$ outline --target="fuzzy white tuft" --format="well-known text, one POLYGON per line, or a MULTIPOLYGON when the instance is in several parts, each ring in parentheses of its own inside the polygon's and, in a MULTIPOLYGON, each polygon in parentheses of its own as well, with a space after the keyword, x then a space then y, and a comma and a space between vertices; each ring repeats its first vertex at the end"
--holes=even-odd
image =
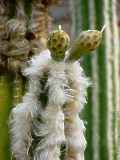
POLYGON ((70 82, 74 83, 73 84, 74 89, 78 92, 78 93, 75 98, 79 103, 79 108, 80 106, 79 110, 80 108, 79 112, 81 112, 81 110, 82 110, 84 106, 87 101, 86 102, 87 94, 87 89, 91 84, 90 80, 88 80, 90 79, 86 77, 82 68, 79 63, 80 62, 76 62, 74 63, 69 63, 67 66, 67 76, 70 82))
POLYGON ((67 74, 67 78, 69 81, 71 89, 72 94, 74 97, 73 101, 70 102, 66 104, 64 108, 65 120, 65 126, 66 144, 68 149, 66 155, 66 160, 70 159, 79 160, 84 160, 84 153, 86 146, 86 142, 84 134, 85 130, 84 124, 82 120, 80 120, 79 115, 79 114, 82 110, 86 101, 87 89, 90 84, 90 83, 89 79, 85 77, 83 70, 80 66, 78 62, 74 62, 76 63, 69 63, 67 66, 67 71, 66 69, 67 74))
POLYGON ((51 59, 50 52, 49 50, 45 50, 43 51, 38 55, 34 56, 29 62, 30 66, 23 71, 23 74, 28 77, 38 77, 43 76, 40 74, 43 74, 43 70, 48 69, 46 68, 49 61, 51 59))
POLYGON ((30 81, 29 82, 29 86, 28 91, 24 97, 23 98, 23 102, 19 104, 14 108, 13 108, 12 112, 10 116, 10 126, 12 150, 13 154, 16 158, 18 160, 29 160, 30 157, 29 157, 28 153, 30 146, 32 142, 31 132, 32 126, 32 122, 33 118, 37 116, 42 110, 41 104, 39 100, 38 99, 38 95, 40 95, 41 91, 41 86, 38 77, 42 75, 44 66, 47 62, 47 61, 50 57, 49 53, 46 50, 45 55, 39 55, 37 58, 37 56, 31 60, 31 66, 25 69, 24 74, 29 77, 30 81))
POLYGON ((28 152, 32 141, 31 132, 31 130, 32 118, 36 115, 38 107, 38 103, 36 99, 37 98, 30 94, 25 94, 27 95, 23 98, 23 102, 22 103, 17 105, 12 111, 10 118, 10 126, 11 130, 10 130, 12 138, 11 137, 12 149, 13 155, 15 156, 17 160, 29 160, 28 152), (34 102, 33 100, 34 98, 34 102))
POLYGON ((28 160, 31 158, 29 152, 35 142, 35 147, 32 151, 32 159, 37 160, 58 160, 60 153, 60 144, 65 140, 67 145, 72 147, 76 156, 75 160, 79 159, 83 160, 84 156, 84 152, 86 144, 86 139, 85 141, 84 134, 85 128, 83 122, 79 118, 79 114, 83 108, 83 107, 86 102, 86 90, 89 85, 89 80, 85 76, 81 67, 80 67, 78 62, 74 63, 56 62, 51 59, 49 50, 44 50, 40 55, 33 57, 30 62, 30 66, 24 70, 24 75, 29 78, 29 84, 28 91, 23 98, 23 102, 15 107, 12 111, 10 123, 11 124, 12 146, 12 150, 17 160, 28 160), (46 90, 48 95, 48 101, 44 107, 41 101, 40 96, 46 90), (42 88, 41 79, 43 78, 45 72, 48 75, 47 80, 43 90, 42 88), (64 117, 69 120, 65 122, 65 129, 64 126, 64 117), (67 132, 64 135, 64 129, 67 132), (36 139, 38 140, 36 143, 36 139))
POLYGON ((55 160, 53 159, 58 160, 59 160, 60 154, 60 150, 58 146, 57 145, 53 147, 46 147, 45 149, 38 152, 35 152, 34 159, 35 160, 55 160))
POLYGON ((51 61, 49 64, 50 72, 49 70, 49 75, 46 87, 50 88, 49 89, 49 96, 48 94, 49 99, 49 103, 52 104, 57 105, 62 107, 65 103, 66 102, 71 98, 71 95, 69 93, 69 89, 68 82, 65 71, 66 70, 66 66, 64 62, 59 62, 51 61))
POLYGON ((55 146, 57 144, 61 144, 64 140, 65 142, 64 129, 64 116, 63 112, 62 112, 60 107, 56 106, 47 106, 45 111, 41 112, 41 117, 42 121, 40 124, 38 121, 34 121, 33 124, 33 131, 35 136, 38 137, 42 137, 42 138, 38 144, 35 150, 37 150, 37 151, 45 149, 46 147, 55 146))

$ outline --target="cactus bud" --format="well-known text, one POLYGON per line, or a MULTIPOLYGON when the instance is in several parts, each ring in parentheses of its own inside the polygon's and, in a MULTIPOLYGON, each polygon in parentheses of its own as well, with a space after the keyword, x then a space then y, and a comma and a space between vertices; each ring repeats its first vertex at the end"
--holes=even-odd
POLYGON ((70 39, 67 33, 62 30, 61 30, 60 26, 59 29, 54 31, 50 33, 47 43, 48 48, 51 52, 51 54, 52 58, 59 61, 60 60, 64 59, 65 53, 69 46, 70 40, 70 39))
POLYGON ((84 54, 90 52, 94 50, 100 45, 102 38, 102 32, 104 31, 92 30, 87 30, 89 31, 85 31, 81 32, 79 36, 75 41, 73 45, 70 50, 69 58, 67 59, 72 60, 76 60, 80 58, 82 54, 84 54))
POLYGON ((94 30, 90 30, 88 31, 83 31, 80 35, 77 41, 76 40, 76 45, 79 45, 79 47, 82 52, 88 52, 92 51, 98 47, 101 41, 102 37, 102 33, 99 31, 94 30))

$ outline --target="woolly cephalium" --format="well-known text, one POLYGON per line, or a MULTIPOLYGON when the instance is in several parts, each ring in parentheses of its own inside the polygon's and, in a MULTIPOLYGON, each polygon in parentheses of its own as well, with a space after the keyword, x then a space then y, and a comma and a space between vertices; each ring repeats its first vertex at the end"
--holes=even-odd
POLYGON ((66 52, 66 57, 64 61, 62 57, 65 57, 65 51, 67 48, 69 41, 68 35, 60 29, 58 31, 54 31, 50 36, 48 40, 48 46, 49 50, 42 51, 39 55, 35 56, 31 59, 29 67, 24 70, 24 75, 28 77, 29 81, 29 85, 28 90, 21 104, 19 104, 12 110, 10 122, 11 126, 12 144, 12 151, 14 156, 18 160, 30 160, 28 159, 37 160, 59 160, 60 154, 60 147, 63 142, 66 147, 65 160, 84 160, 84 153, 86 146, 86 142, 84 134, 85 130, 83 121, 79 118, 79 114, 82 110, 86 101, 87 89, 90 84, 89 79, 85 75, 83 70, 77 60, 71 61, 67 60, 67 59, 71 53, 71 49, 66 52), (59 43, 60 37, 64 41, 64 45, 59 43), (58 36, 59 38, 55 38, 58 36))

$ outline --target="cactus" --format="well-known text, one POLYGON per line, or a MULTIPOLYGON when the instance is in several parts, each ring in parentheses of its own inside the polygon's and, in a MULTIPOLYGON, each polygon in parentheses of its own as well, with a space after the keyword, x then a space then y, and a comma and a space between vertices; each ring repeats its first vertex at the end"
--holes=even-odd
POLYGON ((48 13, 48 4, 50 5, 51 3, 55 3, 55 1, 51 1, 49 2, 46 0, 45 1, 39 0, 33 0, 33 2, 31 6, 32 10, 31 8, 31 14, 28 26, 28 33, 32 35, 30 40, 30 44, 32 49, 31 50, 32 54, 35 54, 40 52, 41 50, 46 49, 46 41, 49 29, 51 28, 52 24, 52 20, 48 13))
POLYGON ((88 53, 96 49, 100 44, 102 39, 102 35, 105 28, 105 27, 104 25, 101 31, 95 30, 90 30, 81 32, 79 36, 72 45, 72 46, 69 52, 70 52, 68 56, 67 55, 67 59, 72 60, 76 60, 80 58, 80 57, 86 53, 88 53))
POLYGON ((84 56, 83 62, 83 66, 85 70, 87 75, 91 77, 93 84, 92 88, 88 88, 88 104, 86 105, 86 109, 83 114, 84 117, 87 122, 86 126, 87 130, 87 135, 86 133, 87 141, 88 145, 86 151, 86 160, 118 160, 119 158, 118 152, 119 152, 118 130, 119 104, 119 62, 118 64, 119 56, 119 42, 117 22, 116 11, 116 0, 98 0, 100 1, 94 0, 89 1, 87 0, 71 0, 72 22, 73 20, 72 34, 78 34, 80 30, 95 29, 100 29, 106 23, 106 28, 102 44, 97 50, 97 54, 93 54, 92 57, 88 55, 84 56))
MULTIPOLYGON (((11 159, 10 154, 10 150, 9 139, 7 123, 8 118, 11 107, 15 105, 19 102, 20 102, 21 98, 23 95, 25 90, 26 80, 22 75, 21 72, 21 67, 23 67, 27 64, 24 63, 30 58, 32 49, 30 47, 31 40, 28 35, 27 35, 29 22, 32 16, 33 10, 32 6, 38 5, 38 3, 36 5, 36 0, 0 0, 0 55, 0 109, 0 138, 1 136, 0 145, 0 159, 5 160, 9 160, 11 159)), ((44 1, 40 0, 37 2, 41 3, 45 3, 44 10, 45 8, 45 13, 43 16, 39 14, 39 18, 44 16, 44 20, 45 25, 43 26, 42 27, 42 31, 39 31, 39 36, 41 35, 42 39, 41 38, 41 43, 43 43, 42 40, 46 38, 46 37, 48 33, 48 26, 53 24, 49 24, 48 22, 50 18, 48 14, 48 7, 53 3, 55 3, 59 0, 53 0, 48 2, 47 0, 44 1), (45 18, 45 14, 46 14, 48 18, 46 20, 45 18)), ((39 43, 38 45, 35 45, 35 47, 39 47, 39 43)), ((41 10, 40 9, 37 13, 40 12, 41 14, 41 10)), ((37 50, 37 52, 39 51, 41 50, 37 50)), ((36 53, 36 49, 35 52, 33 53, 36 53)))

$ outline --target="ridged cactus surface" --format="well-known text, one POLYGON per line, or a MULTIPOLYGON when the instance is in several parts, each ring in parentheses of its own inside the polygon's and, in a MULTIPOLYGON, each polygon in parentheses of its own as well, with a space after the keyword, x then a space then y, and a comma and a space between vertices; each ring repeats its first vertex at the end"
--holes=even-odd
POLYGON ((88 89, 88 104, 87 104, 83 114, 86 122, 86 126, 87 130, 86 131, 87 143, 88 143, 85 155, 87 160, 118 160, 119 141, 118 138, 119 132, 118 125, 119 111, 120 113, 119 106, 119 55, 119 42, 117 21, 116 10, 116 0, 90 0, 92 1, 84 0, 77 0, 75 1, 71 0, 72 22, 73 20, 72 34, 77 35, 81 30, 96 29, 101 29, 105 23, 106 27, 101 46, 97 49, 96 53, 92 55, 88 55, 84 56, 83 61, 83 66, 85 70, 87 75, 91 78, 93 84, 91 88, 88 89))
POLYGON ((48 7, 52 4, 56 4, 59 0, 50 0, 52 1, 44 0, 0 0, 0 57, 0 138, 0 160, 10 160, 11 158, 10 153, 10 149, 8 123, 9 113, 11 109, 15 105, 20 102, 25 90, 26 79, 22 76, 21 71, 24 67, 26 65, 26 61, 34 54, 38 53, 44 48, 45 48, 48 31, 52 24, 51 19, 48 12, 48 7))
POLYGON ((12 82, 12 77, 6 74, 0 76, 0 138, 1 136, 0 141, 0 159, 3 160, 8 160, 10 157, 10 148, 8 147, 9 137, 8 130, 8 126, 9 114, 12 107, 12 95, 13 97, 12 90, 13 85, 12 82))

